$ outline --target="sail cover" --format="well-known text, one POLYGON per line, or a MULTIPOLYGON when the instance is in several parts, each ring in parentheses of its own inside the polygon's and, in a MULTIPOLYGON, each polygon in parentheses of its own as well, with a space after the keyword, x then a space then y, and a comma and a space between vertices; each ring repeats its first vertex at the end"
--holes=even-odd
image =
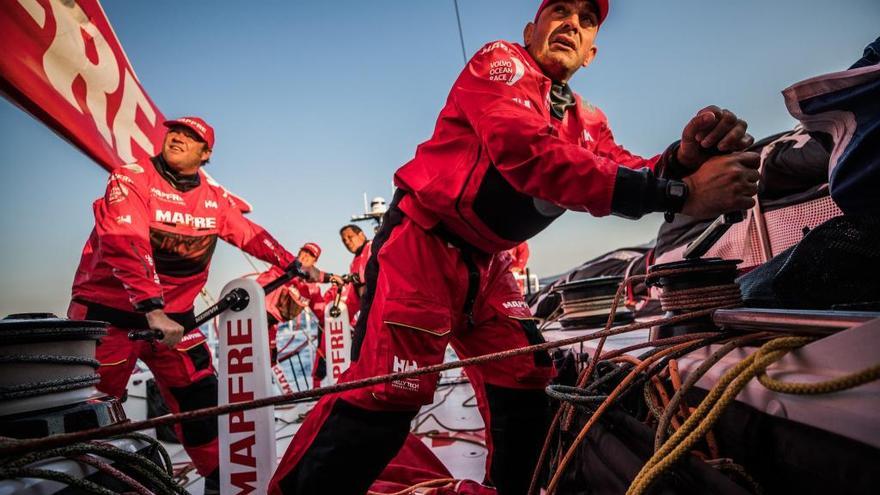
MULTIPOLYGON (((159 148, 165 132, 163 124, 165 118, 141 85, 98 0, 9 0, 0 11, 0 91, 12 102, 39 120, 83 152, 108 171, 141 158, 154 155, 159 148)), ((241 198, 233 195, 242 210, 248 212, 252 207, 241 198)))

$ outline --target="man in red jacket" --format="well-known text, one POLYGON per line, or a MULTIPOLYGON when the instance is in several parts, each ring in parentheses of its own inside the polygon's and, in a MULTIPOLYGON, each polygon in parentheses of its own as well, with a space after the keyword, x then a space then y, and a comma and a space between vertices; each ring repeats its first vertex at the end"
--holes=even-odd
POLYGON ((367 263, 370 257, 372 241, 368 240, 362 229, 356 225, 352 224, 344 225, 340 230, 340 236, 342 241, 345 246, 354 256, 350 264, 349 273, 353 278, 346 300, 350 316, 354 320, 360 308, 360 299, 365 289, 365 271, 367 263))
MULTIPOLYGON (((72 299, 68 313, 69 318, 108 321, 110 325, 96 352, 100 365, 98 390, 120 398, 125 394, 127 382, 138 358, 150 366, 166 404, 175 413, 217 405, 217 380, 205 336, 197 329, 184 334, 184 328, 194 323, 193 301, 207 281, 209 265, 218 237, 277 267, 287 267, 294 259, 267 231, 244 217, 232 198, 218 185, 209 181, 200 169, 210 158, 214 142, 214 130, 203 120, 195 116, 164 122, 168 130, 159 155, 117 168, 110 176, 105 195, 93 203, 95 226, 84 248, 72 289, 72 299), (128 340, 128 330, 147 328, 160 331, 165 335, 160 344, 128 340)), ((218 464, 217 419, 190 420, 176 426, 177 433, 200 474, 215 478, 218 464)))
MULTIPOLYGON (((329 273, 318 273, 319 282, 307 282, 298 278, 293 279, 282 287, 266 295, 266 306, 268 314, 269 332, 269 344, 272 365, 276 364, 278 355, 277 340, 277 329, 280 322, 292 320, 298 317, 305 308, 310 308, 315 316, 320 329, 323 325, 325 301, 318 283, 329 283, 334 276, 329 273)), ((318 260, 322 251, 318 244, 313 242, 306 242, 296 255, 302 269, 310 269, 318 260)), ((277 268, 273 268, 263 273, 256 279, 260 285, 265 285, 283 273, 277 268)))
MULTIPOLYGON (((394 174, 398 191, 377 233, 366 272, 366 287, 356 328, 355 363, 343 377, 343 381, 421 368, 442 362, 448 342, 462 359, 543 342, 509 269, 511 258, 504 252, 536 234, 567 209, 635 218, 654 211, 705 217, 751 206, 757 179, 757 155, 737 152, 752 143, 744 122, 728 111, 708 106, 687 123, 680 139, 659 156, 645 160, 616 145, 603 112, 574 94, 567 83, 578 69, 588 66, 596 54, 595 36, 608 11, 608 0, 545 0, 524 31, 525 46, 501 41, 487 44, 471 59, 454 84, 430 139, 418 147, 415 157, 394 174)), ((306 419, 276 471, 270 491, 303 494, 322 493, 363 494, 404 442, 412 419, 420 407, 433 401, 437 374, 385 383, 324 397, 306 419)), ((554 373, 549 354, 541 352, 466 369, 486 425, 489 454, 486 480, 494 484, 500 494, 520 494, 526 491, 546 431, 549 404, 543 389, 554 373)))

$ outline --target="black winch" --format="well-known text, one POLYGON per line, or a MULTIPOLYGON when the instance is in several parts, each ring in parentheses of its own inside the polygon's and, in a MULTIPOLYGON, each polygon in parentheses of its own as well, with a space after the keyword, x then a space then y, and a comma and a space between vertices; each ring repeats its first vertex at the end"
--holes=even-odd
POLYGON ((0 435, 19 439, 40 437, 106 426, 128 420, 118 400, 99 392, 95 387, 100 378, 96 371, 99 365, 95 358, 95 349, 100 338, 106 334, 106 323, 94 321, 82 321, 63 319, 49 313, 12 314, 0 321, 0 435))
MULTIPOLYGON (((737 265, 742 261, 717 258, 691 259, 652 266, 648 271, 646 285, 661 289, 660 300, 666 317, 676 316, 707 308, 718 307, 732 307, 741 303, 742 299, 739 286, 735 281, 737 274, 737 265)), ((655 339, 719 329, 713 324, 711 313, 697 318, 681 322, 657 326, 652 329, 651 338, 655 339)))
MULTIPOLYGON (((615 296, 624 278, 619 276, 603 276, 574 281, 559 285, 556 290, 561 293, 563 316, 559 321, 563 328, 586 328, 598 326, 602 326, 607 323, 615 296)), ((621 302, 615 310, 614 323, 622 324, 631 322, 634 318, 632 311, 621 302)))

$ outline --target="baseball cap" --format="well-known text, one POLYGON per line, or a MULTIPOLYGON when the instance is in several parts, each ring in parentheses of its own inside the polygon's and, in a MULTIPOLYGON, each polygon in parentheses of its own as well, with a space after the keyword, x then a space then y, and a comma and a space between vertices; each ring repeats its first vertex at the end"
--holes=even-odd
POLYGON ((202 140, 206 142, 209 148, 213 149, 214 145, 214 129, 201 118, 192 116, 187 116, 176 119, 163 122, 166 127, 171 127, 177 125, 187 127, 197 134, 202 140))
POLYGON ((309 253, 317 259, 319 258, 322 251, 318 244, 311 242, 306 242, 300 249, 301 251, 305 251, 309 253))
MULTIPOLYGON (((607 16, 609 9, 610 0, 591 0, 598 9, 598 21, 599 27, 607 16)), ((542 0, 542 1, 536 13, 535 17, 534 22, 537 22, 539 16, 543 9, 556 0, 542 0)))

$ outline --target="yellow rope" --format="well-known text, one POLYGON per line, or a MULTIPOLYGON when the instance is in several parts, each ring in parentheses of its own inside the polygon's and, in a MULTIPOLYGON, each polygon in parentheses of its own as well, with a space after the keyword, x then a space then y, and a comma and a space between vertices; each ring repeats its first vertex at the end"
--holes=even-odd
POLYGON ((713 426, 729 403, 733 401, 746 384, 760 372, 784 355, 791 349, 803 346, 814 339, 800 337, 786 337, 773 340, 726 372, 680 429, 675 432, 648 461, 638 474, 628 490, 626 495, 642 495, 655 479, 690 450, 695 443, 713 426))
POLYGON ((880 364, 875 365, 853 373, 821 382, 785 382, 768 376, 765 371, 759 372, 758 379, 761 384, 772 391, 786 394, 809 395, 825 394, 850 389, 875 380, 880 379, 880 364))

